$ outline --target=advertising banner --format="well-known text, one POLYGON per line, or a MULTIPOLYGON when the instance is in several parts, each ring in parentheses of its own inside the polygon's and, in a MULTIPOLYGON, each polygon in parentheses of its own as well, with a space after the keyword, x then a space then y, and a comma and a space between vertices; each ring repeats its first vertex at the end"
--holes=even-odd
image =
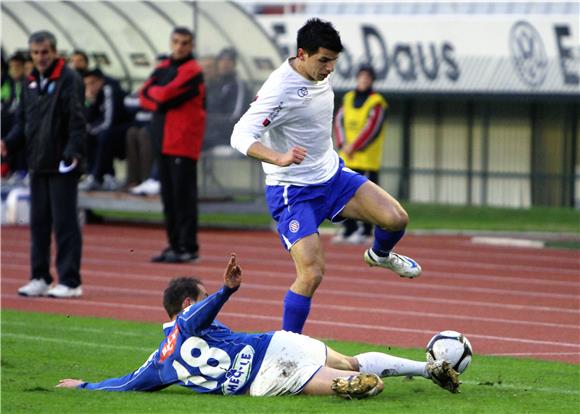
MULTIPOLYGON (((338 89, 353 88, 356 69, 362 63, 371 62, 377 73, 377 89, 406 93, 430 92, 435 93, 529 94, 569 95, 580 94, 580 63, 579 16, 537 15, 433 15, 337 15, 318 17, 331 21, 340 33, 345 50, 339 60, 332 84, 338 89)), ((296 32, 308 19, 303 15, 285 15, 281 16, 259 16, 259 20, 288 56, 296 53, 296 32)))

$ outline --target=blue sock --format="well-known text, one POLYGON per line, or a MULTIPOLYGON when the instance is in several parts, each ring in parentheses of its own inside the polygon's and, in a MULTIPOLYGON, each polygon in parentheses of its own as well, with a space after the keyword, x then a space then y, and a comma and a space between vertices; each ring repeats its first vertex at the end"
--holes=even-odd
POLYGON ((310 310, 311 302, 311 298, 296 293, 290 290, 288 290, 284 300, 283 325, 281 329, 297 333, 301 333, 310 310))
POLYGON ((384 257, 388 256, 390 252, 398 242, 402 238, 405 233, 405 230, 395 231, 387 231, 375 225, 374 237, 375 235, 374 242, 372 249, 378 256, 384 257))

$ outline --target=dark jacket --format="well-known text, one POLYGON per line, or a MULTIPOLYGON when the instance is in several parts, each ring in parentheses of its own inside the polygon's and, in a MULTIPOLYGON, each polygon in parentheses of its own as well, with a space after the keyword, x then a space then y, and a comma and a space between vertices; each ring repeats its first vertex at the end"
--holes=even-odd
POLYGON ((36 70, 29 76, 22 91, 21 102, 17 115, 16 124, 6 138, 5 142, 9 153, 15 151, 25 144, 29 169, 33 173, 56 173, 61 160, 69 161, 75 158, 82 160, 85 152, 86 138, 86 123, 83 110, 84 94, 84 86, 82 80, 76 72, 65 65, 64 59, 56 59, 52 66, 45 73, 47 79, 46 84, 41 87, 40 75, 36 70))
POLYGON ((234 72, 223 76, 211 86, 211 90, 208 90, 208 101, 206 134, 204 140, 204 149, 209 149, 215 146, 222 145, 229 145, 233 128, 247 109, 251 101, 248 85, 242 80, 234 72))
POLYGON ((155 145, 158 151, 165 155, 190 158, 196 161, 199 157, 204 135, 206 114, 205 105, 205 85, 201 68, 191 56, 179 61, 168 59, 161 62, 144 85, 140 93, 140 101, 143 108, 153 111, 153 118, 150 125, 151 134, 155 145))
POLYGON ((124 99, 127 93, 121 86, 119 82, 109 77, 105 77, 103 86, 97 95, 94 103, 88 105, 86 109, 86 116, 90 134, 96 135, 113 127, 131 121, 130 115, 126 109, 124 103, 124 99))

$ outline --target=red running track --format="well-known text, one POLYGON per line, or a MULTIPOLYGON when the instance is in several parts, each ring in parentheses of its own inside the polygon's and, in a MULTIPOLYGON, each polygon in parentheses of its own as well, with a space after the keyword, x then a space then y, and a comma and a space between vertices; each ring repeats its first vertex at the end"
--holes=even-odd
MULTIPOLYGON (((362 246, 335 246, 324 236, 327 274, 315 297, 305 333, 311 336, 406 347, 422 347, 435 332, 450 329, 466 333, 478 354, 509 355, 580 363, 580 254, 572 250, 502 247, 472 244, 468 236, 423 236, 407 235, 397 248, 399 252, 414 257, 423 265, 424 274, 416 280, 403 279, 384 269, 370 268, 362 263, 362 246)), ((29 277, 29 233, 27 227, 2 227, 2 308, 105 317, 162 323, 167 320, 161 305, 161 292, 172 276, 193 275, 203 278, 211 291, 221 286, 223 271, 230 251, 236 251, 244 271, 244 285, 224 307, 219 319, 236 330, 253 331, 280 329, 283 297, 294 278, 294 268, 290 257, 280 246, 277 235, 267 232, 203 231, 200 236, 202 258, 196 264, 174 265, 149 263, 149 258, 165 246, 165 233, 161 228, 108 225, 89 225, 84 228, 84 245, 82 269, 84 296, 77 300, 19 297, 15 292, 29 277)))

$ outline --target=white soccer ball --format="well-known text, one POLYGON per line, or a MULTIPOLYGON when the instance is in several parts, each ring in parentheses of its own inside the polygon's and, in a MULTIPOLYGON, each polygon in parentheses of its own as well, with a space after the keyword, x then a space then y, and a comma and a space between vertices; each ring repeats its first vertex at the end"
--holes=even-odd
POLYGON ((428 362, 435 360, 446 360, 460 375, 467 369, 471 362, 473 352, 472 347, 468 339, 462 334, 458 332, 449 330, 443 331, 433 336, 426 346, 426 353, 428 362))

